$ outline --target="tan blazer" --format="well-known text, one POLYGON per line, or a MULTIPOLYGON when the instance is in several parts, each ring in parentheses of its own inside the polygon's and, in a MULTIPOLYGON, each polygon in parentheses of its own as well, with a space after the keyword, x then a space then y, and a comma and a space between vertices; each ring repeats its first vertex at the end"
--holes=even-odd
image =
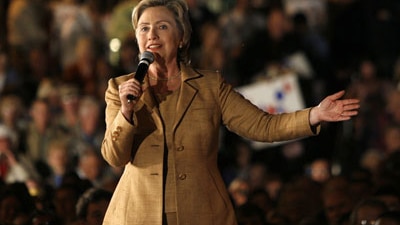
MULTIPOLYGON (((181 94, 178 100, 172 142, 174 146, 169 150, 169 154, 175 154, 176 192, 177 216, 179 225, 233 225, 237 224, 229 196, 217 166, 217 159, 220 125, 225 125, 229 129, 244 137, 259 141, 279 141, 307 136, 315 134, 310 127, 308 118, 310 109, 300 111, 292 113, 273 116, 262 111, 245 99, 223 80, 222 76, 218 72, 198 71, 182 65, 182 77, 181 94)), ((163 126, 157 106, 149 91, 145 90, 135 108, 134 119, 134 126, 126 121, 120 111, 120 102, 118 94, 118 85, 134 75, 130 74, 121 77, 110 79, 106 93, 106 121, 107 127, 102 147, 102 155, 111 166, 125 166, 124 172, 115 190, 104 220, 104 225, 161 225, 163 209, 163 160, 165 140, 163 126)), ((145 80, 144 89, 148 85, 145 80)))

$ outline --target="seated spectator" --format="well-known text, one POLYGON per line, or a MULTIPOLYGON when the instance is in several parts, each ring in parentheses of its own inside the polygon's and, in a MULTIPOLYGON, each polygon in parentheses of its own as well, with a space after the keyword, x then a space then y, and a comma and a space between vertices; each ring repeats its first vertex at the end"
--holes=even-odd
POLYGON ((76 212, 80 225, 101 225, 107 208, 112 197, 112 193, 103 189, 93 188, 89 189, 80 197, 76 206, 76 212))

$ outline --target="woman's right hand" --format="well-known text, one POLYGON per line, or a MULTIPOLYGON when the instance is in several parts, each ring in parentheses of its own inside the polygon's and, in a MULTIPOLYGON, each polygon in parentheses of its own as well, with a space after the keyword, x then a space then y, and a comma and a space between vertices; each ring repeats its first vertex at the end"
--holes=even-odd
POLYGON ((130 122, 132 122, 132 117, 134 105, 135 105, 142 94, 142 88, 140 82, 133 78, 122 83, 118 86, 119 92, 119 96, 121 103, 121 111, 125 118, 130 122), (129 100, 127 95, 131 95, 137 97, 133 100, 129 100))

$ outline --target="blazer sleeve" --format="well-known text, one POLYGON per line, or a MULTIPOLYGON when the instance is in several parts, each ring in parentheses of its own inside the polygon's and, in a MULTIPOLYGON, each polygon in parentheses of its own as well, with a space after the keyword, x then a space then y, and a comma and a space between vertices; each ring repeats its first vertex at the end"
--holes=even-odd
POLYGON ((320 126, 314 127, 311 126, 309 120, 310 108, 288 113, 276 114, 270 114, 264 111, 263 111, 246 99, 231 86, 225 82, 221 76, 219 76, 219 98, 222 116, 222 120, 228 129, 236 133, 241 136, 248 138, 255 141, 270 142, 290 140, 315 135, 320 132, 320 126))
POLYGON ((105 93, 106 109, 105 115, 106 129, 104 137, 101 148, 101 150, 103 157, 110 165, 118 167, 123 166, 131 160, 132 148, 133 139, 135 130, 135 126, 128 122, 125 118, 120 110, 121 104, 119 97, 118 89, 118 85, 126 78, 122 77, 118 78, 113 78, 109 80, 107 89, 105 93))

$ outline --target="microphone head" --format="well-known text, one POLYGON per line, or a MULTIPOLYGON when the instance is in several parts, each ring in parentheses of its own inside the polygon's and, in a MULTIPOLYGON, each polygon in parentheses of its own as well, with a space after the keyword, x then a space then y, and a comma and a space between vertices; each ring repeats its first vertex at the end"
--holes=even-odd
POLYGON ((154 60, 154 56, 152 52, 148 51, 144 51, 142 54, 141 52, 140 61, 144 60, 148 62, 148 64, 151 64, 154 60))

